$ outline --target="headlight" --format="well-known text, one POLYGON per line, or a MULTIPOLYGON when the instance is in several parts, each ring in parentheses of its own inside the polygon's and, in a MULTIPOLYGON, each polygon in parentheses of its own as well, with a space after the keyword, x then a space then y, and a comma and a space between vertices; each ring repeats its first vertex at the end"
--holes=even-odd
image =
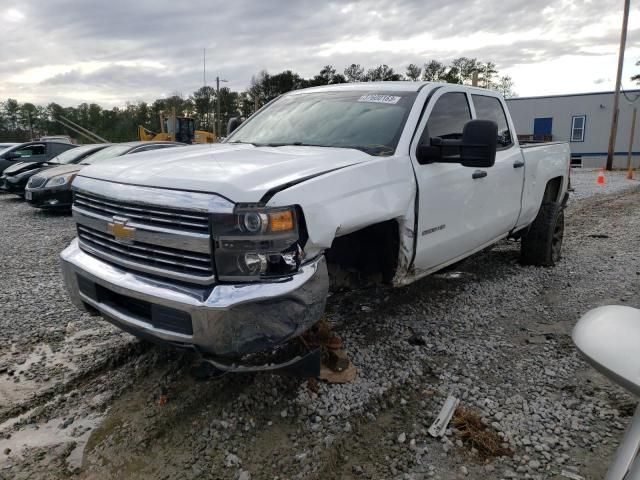
POLYGON ((46 182, 46 186, 48 187, 61 186, 71 182, 75 176, 75 174, 67 174, 69 175, 64 175, 56 176, 51 178, 46 182))
POLYGON ((299 238, 298 218, 294 207, 278 208, 271 209, 249 206, 239 206, 233 214, 214 214, 212 219, 215 248, 215 259, 218 276, 221 280, 254 280, 266 277, 275 277, 294 273, 299 269, 304 253, 298 242, 299 238))

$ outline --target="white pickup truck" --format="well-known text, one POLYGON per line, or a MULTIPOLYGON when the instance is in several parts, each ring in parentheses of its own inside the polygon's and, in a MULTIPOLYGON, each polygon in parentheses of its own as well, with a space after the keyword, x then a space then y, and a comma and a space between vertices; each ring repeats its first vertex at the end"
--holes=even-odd
POLYGON ((403 286, 481 250, 506 237, 521 238, 523 263, 552 267, 560 258, 570 167, 570 151, 566 142, 520 146, 504 99, 496 92, 460 85, 412 82, 384 82, 327 86, 291 92, 266 105, 220 144, 182 147, 139 154, 83 169, 74 181, 73 213, 79 235, 61 254, 66 285, 74 303, 141 337, 192 349, 217 358, 238 360, 256 352, 273 349, 308 330, 322 317, 330 284, 353 276, 403 286))

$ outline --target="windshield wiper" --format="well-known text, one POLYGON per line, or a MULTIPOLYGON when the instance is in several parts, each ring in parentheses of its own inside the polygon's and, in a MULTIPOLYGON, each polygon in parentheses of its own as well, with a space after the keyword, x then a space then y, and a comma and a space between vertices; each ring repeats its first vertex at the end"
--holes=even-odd
POLYGON ((333 147, 330 145, 314 144, 302 142, 296 141, 298 142, 275 142, 260 144, 257 146, 279 147, 288 146, 296 146, 317 147, 328 147, 326 148, 333 147))
MULTIPOLYGON (((381 156, 393 154, 394 150, 393 148, 386 145, 364 145, 366 146, 358 145, 329 145, 315 144, 300 142, 271 142, 269 143, 252 143, 252 145, 260 147, 272 147, 297 146, 316 147, 353 149, 361 151, 370 155, 381 156)), ((229 142, 232 143, 246 143, 244 142, 229 142)))
POLYGON ((263 146, 272 147, 295 146, 314 146, 309 144, 305 144, 302 142, 269 142, 271 143, 267 143, 255 144, 258 146, 265 147, 263 146))
POLYGON ((374 145, 368 146, 354 145, 349 146, 341 146, 337 148, 355 149, 374 156, 381 156, 390 155, 394 153, 394 149, 388 146, 384 145, 374 145))

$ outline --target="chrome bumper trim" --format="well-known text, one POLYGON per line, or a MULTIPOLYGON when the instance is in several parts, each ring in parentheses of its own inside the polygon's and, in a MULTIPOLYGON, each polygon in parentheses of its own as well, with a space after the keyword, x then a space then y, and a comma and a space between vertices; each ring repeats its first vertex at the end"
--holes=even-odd
POLYGON ((320 319, 324 311, 329 282, 325 258, 320 257, 302 267, 297 274, 277 281, 251 284, 219 284, 213 287, 185 286, 151 278, 123 270, 86 253, 79 248, 78 239, 74 240, 61 254, 65 285, 74 304, 85 309, 87 304, 95 308, 108 320, 135 334, 164 342, 190 346, 199 351, 219 356, 237 357, 272 348, 304 332, 320 319), (151 324, 126 312, 90 298, 79 290, 77 274, 113 292, 135 299, 187 312, 191 315, 193 335, 187 335, 154 328, 151 324))
POLYGON ((80 191, 85 191, 89 194, 126 202, 143 206, 164 206, 174 208, 181 208, 210 213, 232 213, 235 205, 225 198, 215 194, 183 191, 131 185, 123 183, 117 183, 85 177, 80 174, 73 180, 72 189, 80 191))

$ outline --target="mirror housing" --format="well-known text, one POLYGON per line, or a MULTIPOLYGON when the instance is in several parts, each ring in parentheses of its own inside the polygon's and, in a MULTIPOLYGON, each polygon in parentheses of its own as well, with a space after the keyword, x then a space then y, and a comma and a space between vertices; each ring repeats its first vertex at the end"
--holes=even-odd
POLYGON ((13 160, 18 158, 22 158, 20 155, 14 152, 10 152, 6 154, 5 159, 6 160, 13 160))
MULTIPOLYGON (((497 123, 489 120, 471 120, 464 125, 461 139, 444 139, 440 137, 432 137, 427 144, 423 143, 418 146, 416 154, 419 163, 423 164, 432 163, 459 163, 465 167, 488 168, 494 166, 497 147, 497 123)), ((426 131, 424 137, 429 138, 426 131)))
POLYGON ((228 122, 227 129, 227 136, 228 136, 234 131, 243 123, 242 119, 239 115, 237 116, 231 117, 228 122))
POLYGON ((640 370, 637 365, 638 349, 640 342, 640 310, 625 306, 604 306, 592 310, 583 315, 574 328, 572 334, 572 338, 577 348, 594 368, 619 385, 636 396, 640 396, 640 370))

